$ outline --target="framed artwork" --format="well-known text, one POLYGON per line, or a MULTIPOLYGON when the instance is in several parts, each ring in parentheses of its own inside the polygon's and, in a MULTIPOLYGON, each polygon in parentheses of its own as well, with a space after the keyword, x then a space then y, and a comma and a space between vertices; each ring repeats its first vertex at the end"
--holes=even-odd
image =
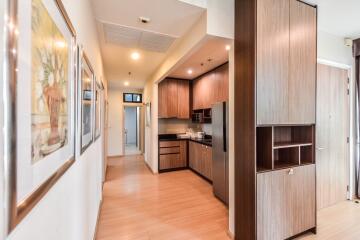
POLYGON ((146 110, 145 108, 146 114, 146 118, 145 116, 146 122, 146 126, 150 127, 151 123, 151 104, 152 103, 148 102, 144 105, 146 105, 146 110))
POLYGON ((78 86, 79 104, 80 134, 80 149, 81 154, 90 146, 93 141, 94 135, 94 120, 93 116, 95 97, 95 78, 93 69, 89 60, 87 56, 83 50, 79 47, 79 82, 78 86))
POLYGON ((10 232, 29 212, 73 163, 75 159, 75 149, 76 69, 76 54, 75 31, 60 0, 18 0, 10 3, 15 5, 8 14, 10 20, 17 16, 17 25, 8 29, 6 33, 11 47, 6 49, 7 75, 4 79, 4 91, 5 119, 9 119, 4 126, 7 140, 5 144, 5 160, 7 167, 5 175, 8 190, 8 224, 7 228, 10 232))
POLYGON ((101 112, 102 92, 102 88, 100 83, 97 82, 99 81, 95 81, 95 120, 95 140, 96 140, 100 137, 101 133, 101 112))

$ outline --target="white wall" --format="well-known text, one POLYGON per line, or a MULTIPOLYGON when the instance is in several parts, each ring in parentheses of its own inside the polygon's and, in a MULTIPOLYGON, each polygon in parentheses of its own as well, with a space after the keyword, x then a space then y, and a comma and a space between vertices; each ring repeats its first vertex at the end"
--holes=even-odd
POLYGON ((352 65, 353 61, 352 56, 352 48, 350 47, 346 47, 344 44, 344 38, 342 37, 336 36, 325 32, 319 31, 318 34, 318 58, 336 62, 349 65, 352 65))
MULTIPOLYGON (((101 198, 101 174, 103 156, 102 155, 102 146, 103 137, 100 137, 96 142, 92 144, 82 156, 77 155, 76 161, 72 166, 32 210, 20 224, 16 228, 7 239, 12 240, 86 240, 93 239, 98 211, 101 198)), ((95 72, 98 77, 103 75, 102 62, 100 54, 94 20, 89 0, 63 0, 64 5, 76 30, 78 42, 82 44, 94 68, 95 72)), ((0 1, 2 6, 4 1, 0 1)))
MULTIPOLYGON (((123 129, 124 123, 124 108, 123 97, 124 89, 109 89, 108 94, 109 110, 108 133, 108 156, 120 156, 124 154, 124 133, 123 129)), ((142 93, 142 90, 126 90, 126 92, 142 93)), ((134 106, 142 106, 142 104, 130 104, 126 103, 125 105, 134 106)), ((143 131, 141 127, 139 131, 143 131)))

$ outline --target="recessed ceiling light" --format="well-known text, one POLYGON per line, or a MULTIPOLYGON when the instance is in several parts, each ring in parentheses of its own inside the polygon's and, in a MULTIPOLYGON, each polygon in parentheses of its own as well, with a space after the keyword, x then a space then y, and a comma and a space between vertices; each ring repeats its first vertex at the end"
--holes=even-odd
POLYGON ((230 45, 226 45, 225 48, 228 52, 231 48, 231 46, 230 45))
POLYGON ((138 52, 134 52, 131 54, 131 58, 134 60, 138 60, 140 58, 140 54, 138 52))
POLYGON ((124 83, 125 86, 129 86, 129 82, 127 81, 125 82, 124 83))
POLYGON ((193 73, 192 69, 190 69, 186 72, 191 75, 193 73))

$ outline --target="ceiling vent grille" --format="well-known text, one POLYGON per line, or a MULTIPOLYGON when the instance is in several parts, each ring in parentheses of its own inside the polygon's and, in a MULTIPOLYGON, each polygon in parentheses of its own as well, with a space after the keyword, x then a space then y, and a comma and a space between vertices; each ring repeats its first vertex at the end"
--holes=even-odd
POLYGON ((172 44, 177 38, 172 36, 137 29, 124 26, 105 23, 103 23, 104 36, 106 42, 119 45, 130 48, 137 48, 149 51, 160 52, 166 52, 172 44))

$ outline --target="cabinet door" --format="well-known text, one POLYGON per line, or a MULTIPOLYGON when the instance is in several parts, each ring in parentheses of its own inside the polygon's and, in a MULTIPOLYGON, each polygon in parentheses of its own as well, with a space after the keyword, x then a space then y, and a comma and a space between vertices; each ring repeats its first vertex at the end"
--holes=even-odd
POLYGON ((204 150, 203 167, 203 174, 207 179, 212 180, 212 148, 208 146, 203 145, 204 150))
POLYGON ((216 69, 215 74, 215 79, 216 84, 214 84, 215 87, 216 97, 213 102, 213 103, 220 102, 228 101, 229 89, 229 64, 227 64, 229 63, 225 64, 216 69))
POLYGON ((189 119, 190 117, 190 95, 189 90, 190 92, 189 85, 189 81, 185 80, 179 80, 177 81, 178 93, 178 98, 177 102, 178 108, 177 107, 178 112, 177 114, 177 118, 182 119, 189 119))
POLYGON ((281 170, 273 172, 258 173, 257 176, 257 240, 274 240, 285 239, 285 230, 288 228, 286 218, 287 218, 284 203, 285 205, 286 200, 285 181, 287 170, 281 170))
POLYGON ((158 117, 161 118, 166 118, 167 116, 167 96, 166 94, 168 82, 165 80, 164 80, 158 84, 158 117))
POLYGON ((191 141, 189 141, 189 167, 195 170, 196 166, 196 158, 197 160, 196 148, 195 143, 191 141))
POLYGON ((200 79, 195 79, 193 82, 192 89, 193 87, 192 96, 192 109, 195 110, 200 109, 202 108, 200 100, 201 100, 201 96, 202 92, 200 88, 200 79))
POLYGON ((286 219, 289 225, 284 237, 288 238, 298 234, 315 227, 316 223, 316 211, 315 184, 316 186, 315 177, 315 164, 300 167, 294 168, 294 172, 293 175, 288 175, 286 183, 286 202, 287 216, 293 216, 286 219))
POLYGON ((257 3, 257 87, 257 124, 278 124, 287 123, 288 115, 288 96, 289 58, 289 0, 258 0, 257 3))
POLYGON ((187 141, 185 140, 181 141, 180 142, 180 163, 181 167, 186 167, 187 165, 187 141))
POLYGON ((316 213, 315 208, 316 204, 315 199, 315 164, 293 168, 293 174, 289 174, 291 169, 286 169, 257 174, 257 235, 259 240, 271 240, 286 239, 305 231, 315 227, 316 213))
POLYGON ((289 84, 289 123, 294 124, 315 123, 315 106, 316 63, 316 30, 317 32, 316 8, 295 0, 290 0, 290 61, 289 84))
POLYGON ((178 113, 178 102, 178 80, 174 79, 168 79, 165 81, 168 81, 166 94, 166 98, 167 100, 165 104, 167 105, 167 118, 176 118, 178 113))

